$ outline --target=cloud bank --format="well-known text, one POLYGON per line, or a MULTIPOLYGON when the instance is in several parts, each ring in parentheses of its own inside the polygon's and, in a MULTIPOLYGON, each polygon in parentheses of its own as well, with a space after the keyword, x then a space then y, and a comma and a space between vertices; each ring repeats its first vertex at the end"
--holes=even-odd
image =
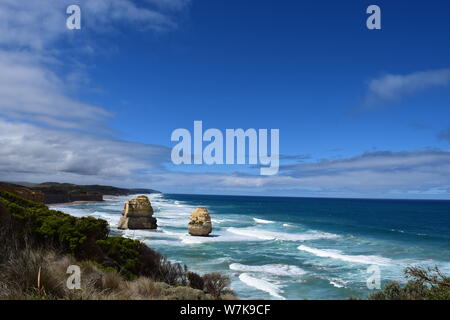
POLYGON ((48 46, 63 35, 69 35, 71 31, 66 29, 66 8, 70 5, 76 4, 82 8, 82 22, 83 28, 87 28, 91 31, 96 32, 113 29, 116 24, 128 24, 139 25, 148 29, 160 31, 176 28, 177 24, 171 15, 161 11, 161 8, 171 8, 175 10, 181 10, 188 5, 190 1, 176 0, 149 0, 143 1, 121 0, 49 0, 29 1, 1 0, 0 5, 0 29, 6 31, 0 33, 0 45, 8 46, 14 48, 26 48, 36 50, 49 50, 48 46))

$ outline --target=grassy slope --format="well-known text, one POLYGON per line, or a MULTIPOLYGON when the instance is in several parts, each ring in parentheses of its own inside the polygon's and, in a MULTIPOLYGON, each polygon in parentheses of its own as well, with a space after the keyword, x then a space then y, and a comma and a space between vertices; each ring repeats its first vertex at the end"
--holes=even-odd
POLYGON ((8 192, 0 190, 0 242, 7 244, 0 254, 0 298, 27 299, 41 298, 73 299, 206 299, 219 298, 229 292, 227 288, 229 281, 226 277, 219 275, 207 275, 203 277, 188 272, 186 266, 171 263, 161 254, 147 247, 141 242, 121 237, 109 237, 108 225, 106 221, 89 217, 77 218, 58 211, 48 209, 45 205, 27 200, 8 192), (65 284, 67 279, 67 267, 74 264, 79 265, 82 271, 82 290, 69 290, 65 284), (211 282, 218 280, 222 287, 209 290, 211 282), (40 273, 40 284, 36 282, 40 273), (196 279, 195 283, 188 279, 196 279))

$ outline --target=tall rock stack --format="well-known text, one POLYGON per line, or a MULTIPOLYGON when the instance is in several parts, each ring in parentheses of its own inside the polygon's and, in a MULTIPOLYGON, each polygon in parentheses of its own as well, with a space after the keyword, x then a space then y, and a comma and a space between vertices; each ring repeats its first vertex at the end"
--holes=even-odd
POLYGON ((133 230, 142 229, 157 229, 157 219, 153 217, 153 209, 151 205, 150 200, 145 196, 139 196, 136 198, 134 198, 125 202, 124 207, 120 221, 118 227, 120 229, 129 229, 133 230))
POLYGON ((190 217, 190 221, 188 225, 189 234, 193 236, 208 236, 212 231, 212 227, 211 218, 206 208, 196 208, 192 213, 190 217))

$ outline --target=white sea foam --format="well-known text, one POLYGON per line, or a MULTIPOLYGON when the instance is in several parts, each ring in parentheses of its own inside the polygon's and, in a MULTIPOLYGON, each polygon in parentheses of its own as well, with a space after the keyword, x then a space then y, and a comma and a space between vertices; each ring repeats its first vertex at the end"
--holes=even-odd
POLYGON ((127 229, 122 231, 123 235, 128 238, 135 239, 145 239, 149 238, 158 237, 158 238, 164 235, 164 233, 160 230, 131 230, 127 229))
POLYGON ((178 238, 181 243, 190 245, 217 242, 237 242, 250 241, 254 241, 254 239, 249 237, 239 235, 227 232, 220 230, 215 231, 211 236, 205 237, 200 237, 192 236, 186 232, 176 232, 164 230, 160 230, 164 233, 163 234, 170 238, 178 238))
POLYGON ((185 235, 187 236, 180 237, 182 238, 181 242, 185 244, 201 244, 207 242, 212 242, 206 237, 197 237, 191 236, 185 235))
POLYGON ((227 256, 228 257, 222 257, 211 260, 204 262, 204 264, 209 265, 221 264, 229 262, 232 258, 227 256))
POLYGON ((331 280, 328 282, 334 286, 334 287, 338 288, 342 288, 345 286, 343 285, 338 283, 331 280))
POLYGON ((272 224, 276 222, 268 220, 267 220, 255 218, 252 219, 257 223, 264 224, 272 224))
POLYGON ((311 231, 303 233, 292 233, 276 232, 268 231, 246 228, 235 228, 231 227, 226 230, 235 234, 244 236, 251 237, 261 240, 269 240, 298 241, 304 241, 322 239, 329 239, 336 238, 339 236, 334 234, 322 232, 315 231, 311 231))
POLYGON ((183 237, 188 235, 186 233, 176 232, 175 232, 164 230, 161 231, 166 235, 176 237, 183 237))
POLYGON ((216 233, 211 236, 207 237, 200 237, 192 236, 188 234, 184 234, 183 236, 180 236, 181 242, 187 244, 199 244, 215 242, 237 242, 252 241, 255 239, 244 236, 235 234, 225 233, 216 233))
POLYGON ((348 262, 366 264, 385 266, 390 265, 392 261, 391 259, 383 257, 371 255, 368 256, 364 255, 347 255, 343 254, 341 250, 323 249, 317 249, 302 245, 298 246, 298 250, 307 252, 319 257, 335 259, 348 262))
POLYGON ((264 273, 282 276, 297 276, 304 275, 306 272, 298 267, 292 265, 274 264, 270 264, 257 266, 253 266, 236 263, 232 263, 234 264, 230 264, 229 268, 235 271, 264 273))
POLYGON ((186 219, 182 219, 178 218, 179 219, 173 218, 162 218, 155 215, 155 218, 157 218, 157 222, 159 227, 181 227, 179 228, 187 227, 189 221, 186 217, 186 219))
POLYGON ((390 229, 390 231, 394 232, 405 233, 405 231, 404 230, 390 229))
POLYGON ((337 288, 342 288, 346 286, 344 285, 348 282, 344 280, 339 278, 330 278, 329 281, 330 284, 337 288))
POLYGON ((171 240, 160 240, 152 239, 148 239, 143 241, 145 244, 151 247, 156 245, 163 246, 183 246, 183 244, 177 241, 171 240))
POLYGON ((280 286, 269 282, 265 280, 256 278, 249 275, 245 273, 244 273, 239 276, 240 280, 247 285, 253 287, 257 289, 265 292, 277 299, 284 300, 286 299, 284 297, 280 295, 281 291, 280 286))

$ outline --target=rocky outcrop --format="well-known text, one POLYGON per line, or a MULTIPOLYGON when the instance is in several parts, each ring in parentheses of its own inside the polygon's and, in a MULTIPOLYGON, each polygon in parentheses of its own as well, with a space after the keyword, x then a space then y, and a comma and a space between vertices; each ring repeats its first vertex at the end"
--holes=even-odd
POLYGON ((153 209, 151 205, 150 200, 145 196, 139 196, 139 197, 126 201, 124 207, 120 221, 118 227, 120 229, 129 229, 133 230, 142 229, 157 229, 157 220, 153 216, 153 209))
POLYGON ((189 234, 193 236, 208 236, 212 231, 212 227, 211 218, 206 208, 196 208, 192 213, 190 217, 190 221, 188 225, 189 234))
POLYGON ((69 192, 69 196, 70 202, 79 201, 103 201, 103 196, 102 194, 97 192, 83 191, 71 191, 73 192, 69 192))
POLYGON ((49 204, 70 202, 77 201, 102 201, 104 195, 115 196, 119 196, 139 194, 143 194, 158 193, 158 191, 150 189, 126 189, 109 186, 93 185, 78 185, 66 183, 47 182, 41 184, 33 185, 33 189, 41 191, 45 194, 45 202, 49 204))
POLYGON ((150 189, 126 189, 109 186, 93 185, 78 185, 66 183, 47 182, 45 183, 32 185, 32 188, 43 193, 45 197, 45 204, 65 203, 77 201, 103 201, 103 195, 118 196, 140 194, 158 193, 158 191, 150 189))
POLYGON ((68 203, 78 201, 103 201, 103 195, 97 192, 92 192, 73 190, 75 191, 55 190, 44 190, 44 202, 47 204, 51 204, 68 203))

